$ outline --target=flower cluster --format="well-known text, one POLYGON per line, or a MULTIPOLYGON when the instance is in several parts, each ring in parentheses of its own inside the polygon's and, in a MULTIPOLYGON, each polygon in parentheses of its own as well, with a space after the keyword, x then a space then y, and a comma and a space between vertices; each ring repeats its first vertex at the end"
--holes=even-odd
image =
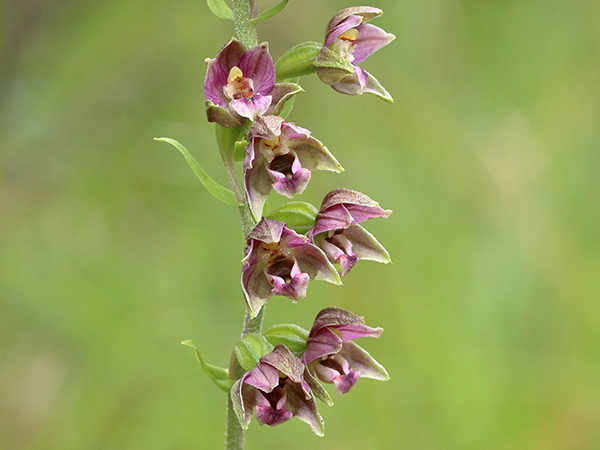
POLYGON ((255 366, 243 374, 235 383, 231 389, 231 397, 235 412, 243 428, 248 428, 254 410, 259 424, 275 426, 295 417, 308 424, 316 435, 323 435, 323 420, 318 411, 316 396, 330 406, 334 404, 316 378, 324 383, 333 384, 339 395, 349 392, 360 377, 385 381, 389 379, 387 371, 363 349, 352 341, 362 337, 379 337, 383 330, 365 325, 362 318, 344 309, 331 307, 319 312, 310 331, 302 330, 298 336, 305 341, 305 348, 301 355, 297 357, 284 343, 277 343, 273 349, 259 358, 255 366))
MULTIPOLYGON (((203 183, 215 197, 240 208, 246 238, 241 273, 241 284, 247 311, 243 333, 234 350, 228 370, 202 363, 203 368, 218 386, 230 393, 231 404, 242 429, 247 429, 254 413, 259 424, 278 425, 295 417, 307 423, 316 434, 323 435, 323 423, 315 399, 334 404, 321 383, 332 384, 339 395, 349 392, 360 377, 387 380, 389 376, 384 368, 353 340, 363 337, 379 337, 383 330, 365 325, 362 318, 342 308, 330 307, 318 313, 310 331, 291 324, 278 325, 261 334, 262 317, 267 301, 274 296, 288 297, 294 303, 306 297, 309 283, 315 279, 339 286, 359 260, 390 263, 388 251, 361 224, 366 220, 379 217, 387 218, 392 213, 364 194, 347 188, 334 189, 324 197, 319 209, 307 202, 289 201, 270 213, 265 205, 273 191, 291 200, 306 190, 315 171, 343 172, 343 168, 326 146, 307 129, 286 120, 294 102, 289 101, 303 90, 297 82, 300 76, 316 73, 320 80, 338 92, 350 95, 373 94, 390 102, 392 98, 375 77, 359 66, 369 56, 393 40, 395 36, 367 22, 382 15, 378 8, 362 6, 341 10, 327 23, 324 44, 308 42, 294 46, 274 64, 267 42, 248 48, 234 38, 224 45, 214 58, 206 60, 208 66, 204 84, 207 119, 217 124, 217 138, 233 190, 226 189, 208 177, 181 145, 175 142, 203 183), (243 161, 243 187, 238 185, 234 161, 243 161)), ((280 10, 279 6, 254 17, 253 21, 264 20, 280 10)), ((217 14, 221 17, 235 16, 221 3, 217 14)))

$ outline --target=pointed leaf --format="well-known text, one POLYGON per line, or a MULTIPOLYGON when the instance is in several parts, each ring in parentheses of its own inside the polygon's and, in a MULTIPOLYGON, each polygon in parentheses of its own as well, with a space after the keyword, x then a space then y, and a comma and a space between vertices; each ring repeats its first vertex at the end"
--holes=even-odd
POLYGON ((279 13, 287 4, 289 0, 284 0, 280 2, 280 3, 273 7, 261 13, 255 18, 251 19, 252 22, 256 22, 265 20, 270 18, 279 13))
POLYGON ((249 333, 239 340, 234 349, 238 361, 244 370, 248 371, 255 368, 260 358, 273 350, 273 346, 269 343, 263 335, 258 333, 249 333))
POLYGON ((235 381, 228 378, 228 370, 224 368, 218 367, 204 362, 198 350, 195 346, 193 341, 189 340, 181 341, 181 344, 192 348, 195 350, 197 360, 201 363, 202 368, 204 372, 215 384, 218 387, 224 391, 229 392, 235 381))
POLYGON ((181 144, 173 139, 162 137, 154 140, 167 142, 177 148, 185 158, 191 168, 210 194, 227 204, 234 206, 242 206, 237 201, 233 192, 230 190, 224 187, 212 179, 201 167, 185 147, 181 144))
POLYGON ((288 202, 277 208, 270 213, 266 218, 286 223, 288 227, 300 234, 305 234, 313 228, 318 211, 313 205, 305 202, 297 201, 292 202, 288 202))
POLYGON ((294 354, 300 358, 306 350, 309 332, 306 330, 294 324, 279 324, 271 327, 263 333, 266 338, 272 345, 283 344, 294 354))
POLYGON ((214 15, 220 18, 228 20, 233 20, 233 13, 230 7, 226 4, 224 0, 207 0, 207 4, 214 15))

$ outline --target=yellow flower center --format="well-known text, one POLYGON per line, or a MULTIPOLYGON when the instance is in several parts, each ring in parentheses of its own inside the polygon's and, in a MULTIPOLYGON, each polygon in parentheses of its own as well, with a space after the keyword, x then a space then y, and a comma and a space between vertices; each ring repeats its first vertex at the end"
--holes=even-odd
POLYGON ((353 62, 354 58, 353 54, 355 47, 355 41, 358 36, 358 31, 356 28, 352 28, 340 34, 337 38, 336 37, 330 46, 331 50, 337 53, 349 62, 353 62))
POLYGON ((245 78, 240 68, 236 66, 231 68, 227 78, 227 83, 223 89, 224 94, 231 100, 236 100, 242 98, 249 98, 254 95, 253 80, 249 78, 245 78))

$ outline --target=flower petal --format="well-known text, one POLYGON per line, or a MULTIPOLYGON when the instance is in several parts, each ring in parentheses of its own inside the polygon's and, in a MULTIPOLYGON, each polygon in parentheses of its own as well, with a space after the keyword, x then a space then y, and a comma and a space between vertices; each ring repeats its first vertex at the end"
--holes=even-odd
POLYGON ((340 285, 342 283, 337 272, 323 251, 311 243, 292 248, 290 252, 296 259, 301 270, 309 274, 312 279, 324 281, 334 284, 340 285))
POLYGON ((394 35, 386 32, 382 29, 376 26, 369 24, 362 24, 357 27, 358 35, 354 43, 355 47, 353 54, 354 58, 353 64, 358 64, 365 60, 369 56, 376 51, 390 43, 395 39, 394 35))
POLYGON ((275 69, 273 60, 269 52, 267 43, 264 42, 259 45, 252 48, 244 53, 239 63, 239 67, 245 77, 252 78, 254 83, 254 92, 269 95, 275 84, 275 69))
POLYGON ((240 378, 232 387, 230 393, 233 409, 242 429, 247 430, 251 421, 252 415, 256 401, 255 396, 256 392, 256 388, 245 384, 240 378))
POLYGON ((241 98, 233 100, 229 103, 229 107, 238 114, 243 117, 250 119, 251 121, 255 121, 257 116, 265 114, 271 103, 272 97, 268 95, 262 95, 258 93, 249 98, 241 98))
POLYGON ((251 168, 246 169, 244 175, 245 188, 247 196, 248 203, 255 219, 258 220, 262 217, 262 213, 265 202, 273 189, 272 182, 273 182, 272 177, 267 169, 265 158, 261 156, 256 159, 251 168))
POLYGON ((264 392, 271 392, 279 383, 279 375, 277 369, 270 365, 260 362, 255 368, 248 372, 242 377, 242 381, 247 384, 255 387, 264 392))

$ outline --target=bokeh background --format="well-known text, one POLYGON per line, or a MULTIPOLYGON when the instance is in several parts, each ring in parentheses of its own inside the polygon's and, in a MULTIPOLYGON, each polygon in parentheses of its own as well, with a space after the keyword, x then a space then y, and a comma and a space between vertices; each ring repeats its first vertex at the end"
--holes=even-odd
MULTIPOLYGON (((365 192, 395 214, 365 225, 390 250, 394 264, 360 263, 339 287, 312 282, 308 298, 294 306, 285 298, 270 299, 265 326, 290 321, 309 328, 318 309, 332 305, 348 308, 386 330, 381 339, 361 342, 390 371, 391 382, 362 380, 331 409, 320 408, 326 422, 326 438, 314 437, 306 425, 296 420, 275 428, 251 426, 246 449, 568 450, 600 448, 600 3, 587 0, 377 0, 386 13, 374 23, 398 38, 363 64, 395 96, 394 106, 370 96, 350 97, 337 94, 313 76, 300 80, 307 92, 298 97, 290 120, 313 131, 345 166, 345 174, 317 173, 302 200, 319 204, 326 191, 341 186, 365 192)), ((224 395, 204 376, 191 350, 178 344, 185 339, 195 339, 207 361, 224 366, 242 325, 243 303, 238 282, 243 246, 236 209, 217 202, 204 190, 176 149, 151 139, 162 135, 180 140, 215 179, 227 182, 215 145, 213 126, 205 122, 202 85, 206 63, 232 35, 232 23, 213 17, 202 0, 5 0, 0 6, 0 448, 8 450, 179 449, 220 449, 223 441, 224 395)), ((351 5, 341 0, 292 0, 280 15, 259 25, 259 38, 268 40, 275 59, 298 42, 322 39, 325 23, 336 11, 351 5)), ((260 0, 261 10, 276 4, 274 0, 260 0)))

